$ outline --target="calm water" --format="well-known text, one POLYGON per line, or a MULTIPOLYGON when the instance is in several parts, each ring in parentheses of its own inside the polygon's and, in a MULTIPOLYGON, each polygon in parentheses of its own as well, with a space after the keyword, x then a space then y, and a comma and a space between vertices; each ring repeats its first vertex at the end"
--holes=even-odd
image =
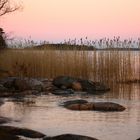
POLYGON ((77 95, 66 97, 50 95, 43 96, 37 97, 29 97, 24 99, 24 102, 19 102, 12 99, 5 99, 6 103, 0 107, 0 115, 3 116, 12 118, 19 121, 14 121, 7 125, 11 125, 30 128, 44 133, 48 135, 52 136, 60 134, 69 133, 80 134, 94 137, 100 140, 135 140, 140 137, 140 84, 134 84, 132 85, 127 85, 123 86, 118 84, 115 89, 103 95, 93 95, 95 96, 87 95, 77 95), (109 112, 87 111, 74 111, 68 110, 58 105, 65 101, 70 100, 73 99, 85 99, 89 101, 111 101, 125 106, 126 110, 122 112, 109 112))

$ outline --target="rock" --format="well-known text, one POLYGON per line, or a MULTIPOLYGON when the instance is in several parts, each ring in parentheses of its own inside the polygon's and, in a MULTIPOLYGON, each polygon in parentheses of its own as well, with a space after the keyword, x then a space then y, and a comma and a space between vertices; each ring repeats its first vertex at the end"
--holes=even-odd
POLYGON ((0 117, 0 124, 8 123, 11 122, 11 119, 3 117, 0 117))
POLYGON ((88 103, 88 101, 80 99, 76 100, 73 100, 67 101, 62 104, 63 106, 67 107, 73 104, 83 104, 88 103))
POLYGON ((33 90, 42 91, 43 89, 43 83, 35 79, 31 78, 19 78, 15 79, 14 85, 15 89, 20 91, 29 90, 33 90))
POLYGON ((82 86, 80 82, 73 82, 72 85, 72 89, 76 91, 82 91, 82 86))
POLYGON ((67 95, 74 94, 74 91, 71 89, 67 89, 65 90, 56 90, 52 91, 52 94, 59 95, 67 95))
POLYGON ((93 104, 93 110, 102 111, 124 111, 125 109, 126 108, 121 105, 116 103, 110 102, 96 102, 94 103, 93 104))
POLYGON ((93 104, 90 103, 78 104, 79 103, 75 104, 77 103, 69 105, 65 108, 72 110, 76 110, 81 111, 88 110, 86 111, 90 110, 93 110, 93 104))
POLYGON ((29 81, 26 80, 28 79, 18 78, 14 80, 14 84, 13 85, 14 89, 20 91, 31 90, 31 85, 30 87, 29 81))
POLYGON ((15 94, 11 92, 1 92, 0 95, 0 97, 13 97, 15 94))
POLYGON ((74 82, 78 82, 77 81, 75 78, 67 76, 59 76, 53 79, 53 83, 56 87, 61 88, 71 88, 72 86, 73 81, 74 82))
POLYGON ((40 81, 36 79, 31 78, 31 80, 30 78, 27 82, 29 86, 30 86, 32 90, 42 91, 43 90, 43 86, 44 86, 43 82, 40 81))
POLYGON ((0 106, 4 104, 4 101, 0 99, 0 106))
POLYGON ((52 137, 47 137, 42 140, 96 140, 98 139, 86 136, 79 135, 71 134, 64 134, 60 135, 52 137))
POLYGON ((103 84, 98 82, 94 82, 89 80, 81 80, 83 79, 79 80, 79 81, 81 84, 83 91, 87 91, 88 93, 93 94, 97 92, 105 92, 110 90, 108 87, 103 84))
POLYGON ((4 87, 1 83, 0 86, 0 92, 4 92, 8 91, 6 87, 4 87))
POLYGON ((14 82, 16 78, 17 77, 6 77, 8 78, 1 79, 1 83, 5 88, 10 89, 14 89, 14 82))
POLYGON ((27 78, 13 77, 10 77, 6 78, 0 80, 0 85, 2 85, 0 89, 4 87, 5 88, 6 88, 10 91, 18 91, 33 90, 42 91, 44 86, 43 82, 40 81, 36 79, 31 78, 27 78))
POLYGON ((54 77, 53 84, 53 85, 59 88, 64 89, 72 89, 76 91, 85 91, 91 94, 95 94, 101 92, 105 92, 111 90, 108 87, 101 83, 97 82, 95 82, 88 80, 78 78, 74 78, 69 76, 59 76, 55 78, 54 77))
POLYGON ((22 136, 30 138, 41 138, 45 137, 45 135, 39 132, 32 130, 24 128, 20 128, 11 126, 0 126, 0 132, 3 132, 10 135, 17 136, 22 136))
POLYGON ((0 131, 0 140, 23 140, 17 136, 6 133, 7 132, 0 131))
POLYGON ((108 102, 90 102, 92 103, 88 102, 84 102, 84 100, 82 104, 82 102, 78 103, 77 100, 72 100, 74 101, 70 101, 66 104, 64 101, 64 107, 68 108, 66 109, 75 110, 81 111, 86 110, 87 110, 91 111, 89 110, 98 111, 123 111, 125 110, 125 106, 124 108, 123 106, 116 103, 108 102))

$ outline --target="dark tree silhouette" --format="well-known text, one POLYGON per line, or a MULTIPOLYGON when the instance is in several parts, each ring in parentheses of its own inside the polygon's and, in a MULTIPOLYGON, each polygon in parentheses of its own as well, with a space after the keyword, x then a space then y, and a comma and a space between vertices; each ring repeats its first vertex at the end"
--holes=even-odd
MULTIPOLYGON (((12 0, 0 0, 0 19, 1 17, 2 16, 12 12, 19 10, 21 7, 21 5, 19 4, 14 3, 14 1, 12 0)), ((0 49, 4 48, 8 45, 6 45, 6 41, 4 36, 5 34, 2 28, 0 28, 0 49)))
POLYGON ((5 33, 1 27, 0 29, 0 49, 2 49, 6 47, 7 45, 5 39, 4 35, 5 37, 5 33))
POLYGON ((21 7, 21 6, 14 3, 13 1, 9 0, 0 0, 0 16, 2 16, 9 13, 13 12, 20 9, 21 7))

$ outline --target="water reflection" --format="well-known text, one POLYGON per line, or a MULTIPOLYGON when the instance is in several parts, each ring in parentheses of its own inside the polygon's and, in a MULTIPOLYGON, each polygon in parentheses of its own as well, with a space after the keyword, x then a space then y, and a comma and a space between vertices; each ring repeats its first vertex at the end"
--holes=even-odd
POLYGON ((8 125, 13 125, 17 126, 26 127, 46 133, 48 135, 56 135, 65 133, 69 133, 80 134, 95 137, 101 140, 123 140, 125 139, 130 140, 137 139, 140 135, 139 133, 140 129, 140 96, 139 94, 140 88, 139 84, 125 85, 126 86, 117 84, 110 92, 103 95, 86 95, 88 96, 82 95, 75 95, 68 97, 57 96, 51 95, 42 96, 35 98, 30 97, 26 98, 20 102, 12 99, 8 100, 5 104, 1 106, 0 111, 1 116, 10 117, 14 119, 19 120, 19 122, 13 122, 8 125), (85 99, 89 101, 110 101, 118 103, 125 106, 126 110, 123 112, 110 112, 86 111, 74 111, 68 110, 58 105, 63 102, 72 99, 85 99))

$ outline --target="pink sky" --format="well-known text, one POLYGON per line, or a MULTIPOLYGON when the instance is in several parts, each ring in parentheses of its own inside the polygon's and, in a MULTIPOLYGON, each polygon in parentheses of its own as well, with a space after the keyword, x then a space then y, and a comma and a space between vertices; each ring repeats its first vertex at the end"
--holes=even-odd
POLYGON ((24 9, 15 13, 2 17, 0 22, 0 26, 4 28, 6 32, 12 32, 13 36, 17 36, 25 38, 31 37, 36 40, 45 40, 57 42, 58 41, 62 41, 65 39, 72 38, 70 39, 85 37, 87 36, 90 39, 96 39, 104 37, 108 37, 112 38, 119 35, 123 38, 128 38, 132 37, 135 38, 140 37, 140 0, 39 0, 22 0, 24 9))

